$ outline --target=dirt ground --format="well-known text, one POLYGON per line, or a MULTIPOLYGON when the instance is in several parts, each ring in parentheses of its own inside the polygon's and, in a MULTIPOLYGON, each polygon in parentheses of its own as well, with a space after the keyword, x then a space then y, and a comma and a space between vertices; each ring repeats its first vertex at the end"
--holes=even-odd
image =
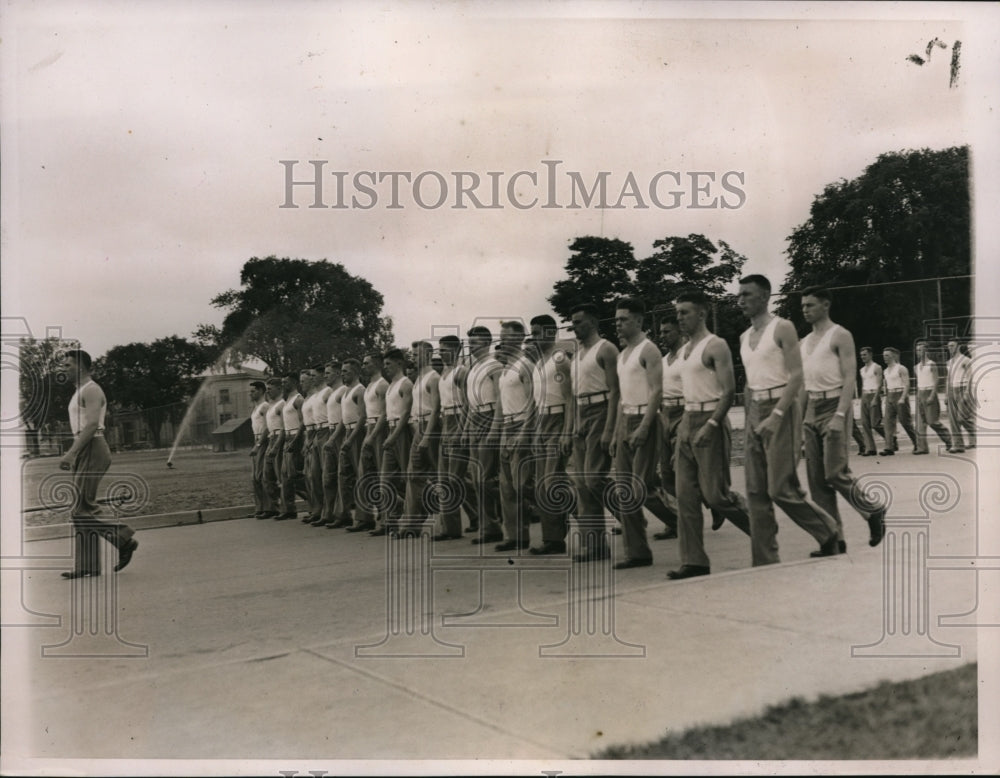
MULTIPOLYGON (((251 480, 251 464, 248 450, 232 452, 214 452, 204 449, 181 449, 174 453, 173 469, 166 466, 169 449, 116 453, 112 455, 112 466, 99 486, 98 499, 134 494, 118 508, 123 517, 222 507, 252 503, 251 480)), ((46 505, 59 505, 67 502, 65 486, 70 482, 69 474, 59 470, 57 457, 43 457, 25 461, 22 473, 22 501, 24 509, 46 505)), ((69 508, 58 510, 30 511, 24 514, 26 527, 69 522, 69 508)))

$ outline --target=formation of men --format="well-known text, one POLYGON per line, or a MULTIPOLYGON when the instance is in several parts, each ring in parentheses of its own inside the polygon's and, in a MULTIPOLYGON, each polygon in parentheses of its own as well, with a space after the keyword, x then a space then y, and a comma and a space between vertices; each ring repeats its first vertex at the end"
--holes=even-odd
POLYGON ((802 291, 802 312, 812 330, 800 341, 792 323, 768 312, 771 284, 761 275, 741 279, 738 302, 750 325, 740 339, 740 357, 746 371, 745 497, 731 488, 729 411, 736 395, 732 353, 726 342, 706 328, 711 301, 700 291, 685 291, 673 302, 677 318, 660 323, 659 348, 644 334, 644 302, 630 297, 617 302, 615 318, 619 347, 599 335, 598 308, 583 302, 570 312, 575 349, 559 348, 557 322, 546 314, 531 319, 529 334, 521 321, 501 321, 498 340, 481 324, 468 330, 468 357, 457 334, 448 337, 412 343, 413 363, 400 349, 324 365, 252 385, 253 485, 257 519, 297 518, 296 497, 304 501, 303 523, 400 539, 428 533, 434 542, 456 541, 470 533, 472 543, 504 552, 565 556, 575 531, 577 564, 610 558, 610 534, 621 532, 624 552, 615 569, 650 566, 654 557, 647 533, 646 511, 664 523, 653 540, 678 539, 680 566, 667 576, 678 580, 711 573, 704 537, 704 507, 709 509, 715 531, 727 520, 748 536, 752 566, 779 563, 775 505, 817 542, 812 557, 834 556, 847 550, 837 497, 841 496, 866 523, 871 547, 884 537, 886 506, 867 498, 850 471, 848 443, 853 434, 863 455, 894 455, 898 427, 910 437, 916 454, 929 454, 928 427, 954 452, 975 445, 969 360, 952 340, 947 375, 950 430, 941 425, 937 368, 922 342, 916 346, 915 427, 910 420, 910 378, 894 346, 883 349, 884 369, 874 361, 871 347, 861 348, 861 429, 854 429, 855 347, 851 333, 830 319, 831 296, 820 287, 802 291), (797 464, 804 449, 808 494, 798 479, 797 464), (530 547, 529 524, 541 523, 541 543, 530 547), (882 452, 876 450, 875 433, 886 441, 882 452))

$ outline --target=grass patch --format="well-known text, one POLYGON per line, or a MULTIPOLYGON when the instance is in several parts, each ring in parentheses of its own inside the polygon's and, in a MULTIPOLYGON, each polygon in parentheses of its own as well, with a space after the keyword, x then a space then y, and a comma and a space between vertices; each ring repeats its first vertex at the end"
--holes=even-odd
POLYGON ((884 682, 870 690, 838 697, 820 696, 816 702, 807 703, 800 698, 767 709, 761 716, 737 720, 730 725, 698 727, 643 745, 610 747, 593 756, 602 759, 754 760, 799 760, 900 759, 974 757, 978 753, 977 702, 977 664, 971 664, 955 669, 900 683, 884 682))

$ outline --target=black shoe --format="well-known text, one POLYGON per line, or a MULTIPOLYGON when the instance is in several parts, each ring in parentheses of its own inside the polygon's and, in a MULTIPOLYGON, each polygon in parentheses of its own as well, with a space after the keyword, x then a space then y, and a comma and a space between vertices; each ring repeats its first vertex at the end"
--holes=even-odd
POLYGON ((948 453, 963 453, 965 452, 965 448, 959 447, 957 448, 951 448, 947 449, 948 453))
POLYGON ((465 528, 464 532, 467 533, 475 533, 479 531, 479 527, 477 526, 472 526, 465 528))
POLYGON ((621 527, 616 525, 616 526, 612 527, 611 532, 612 535, 621 535, 622 531, 621 527))
POLYGON ((81 571, 61 572, 61 576, 65 579, 73 579, 85 577, 93 577, 100 576, 101 572, 81 571))
POLYGON ((384 536, 388 534, 387 528, 383 525, 374 529, 369 532, 369 536, 376 537, 384 536))
POLYGON ((462 539, 462 535, 453 535, 445 533, 440 533, 433 536, 431 540, 438 542, 453 540, 462 539))
POLYGON ((847 549, 846 540, 839 540, 838 545, 839 553, 842 554, 846 553, 847 549))
POLYGON ((880 456, 890 456, 894 455, 895 451, 891 449, 885 449, 884 451, 878 452, 880 456))
POLYGON ((131 560, 134 553, 138 547, 138 541, 133 538, 119 550, 119 562, 114 568, 115 572, 119 571, 128 565, 131 560))
POLYGON ((575 555, 574 554, 573 561, 579 563, 586 563, 593 562, 610 558, 611 555, 609 549, 604 549, 600 551, 590 549, 586 551, 575 555))
POLYGON ((346 517, 343 517, 334 519, 326 524, 328 529, 337 529, 350 527, 353 523, 351 519, 346 517))
POLYGON ((621 569, 627 569, 639 567, 651 566, 653 562, 652 558, 647 558, 645 559, 627 559, 617 563, 613 566, 616 570, 621 569))
POLYGON ((653 539, 658 540, 675 539, 679 536, 676 529, 667 528, 666 530, 659 532, 653 534, 653 539))
POLYGON ((913 453, 915 455, 925 455, 929 454, 929 451, 918 450, 914 450, 913 453))
POLYGON ((503 540, 502 534, 490 533, 478 538, 474 538, 471 542, 475 545, 481 545, 498 542, 503 540))
POLYGON ((817 558, 837 555, 839 552, 839 542, 836 536, 836 532, 828 541, 827 541, 820 546, 819 550, 810 553, 810 557, 817 558))
POLYGON ((497 544, 494 549, 497 552, 505 552, 514 550, 527 549, 531 543, 527 541, 507 540, 497 544))
POLYGON ((423 534, 421 528, 415 527, 402 527, 389 532, 399 539, 411 538, 418 538, 423 534))
POLYGON ((300 520, 304 523, 312 523, 312 521, 318 517, 315 516, 311 514, 308 514, 300 520))
POLYGON ((873 547, 878 546, 885 534, 885 526, 884 521, 886 513, 886 509, 880 509, 869 516, 867 520, 870 528, 870 536, 869 545, 873 547))
POLYGON ((678 570, 671 571, 667 573, 667 578, 673 580, 679 580, 706 575, 710 574, 710 568, 705 566, 684 565, 678 570))
POLYGON ((717 511, 713 509, 711 510, 712 518, 712 530, 716 531, 721 528, 725 520, 725 518, 722 514, 717 511))
POLYGON ((326 519, 321 516, 317 516, 308 523, 312 526, 324 526, 333 521, 330 519, 326 519))
POLYGON ((348 532, 360 532, 373 530, 375 526, 374 522, 367 521, 357 524, 353 524, 345 529, 348 532))
POLYGON ((873 451, 866 451, 861 454, 861 456, 866 457, 872 457, 877 455, 877 452, 873 451))
POLYGON ((562 555, 566 554, 566 545, 564 541, 546 541, 539 547, 531 547, 529 552, 533 555, 562 555))
POLYGON ((281 521, 293 519, 298 518, 298 514, 293 512, 289 513, 283 513, 276 516, 273 518, 277 521, 281 521))

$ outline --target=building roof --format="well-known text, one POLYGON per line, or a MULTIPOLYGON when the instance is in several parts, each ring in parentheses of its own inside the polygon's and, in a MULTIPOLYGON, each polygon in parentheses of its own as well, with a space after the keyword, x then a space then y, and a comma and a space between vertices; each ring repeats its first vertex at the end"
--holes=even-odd
POLYGON ((212 431, 212 435, 221 434, 226 434, 234 432, 245 424, 250 423, 250 416, 245 417, 229 419, 212 431))

